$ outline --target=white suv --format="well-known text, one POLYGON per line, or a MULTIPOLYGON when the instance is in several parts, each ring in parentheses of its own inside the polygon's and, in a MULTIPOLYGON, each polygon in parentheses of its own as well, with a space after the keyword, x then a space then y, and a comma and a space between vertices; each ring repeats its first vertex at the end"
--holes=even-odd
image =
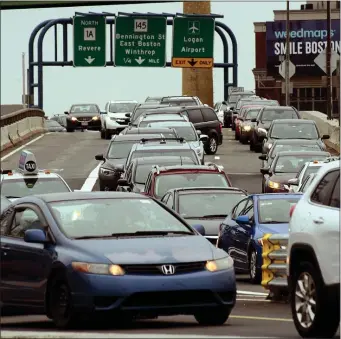
POLYGON ((332 161, 323 165, 316 174, 315 178, 298 203, 290 211, 291 219, 289 225, 289 236, 287 266, 288 285, 291 298, 291 306, 293 319, 297 330, 302 337, 330 338, 334 336, 338 328, 340 320, 340 214, 340 161, 332 161))
POLYGON ((110 139, 113 134, 118 134, 127 127, 130 121, 130 117, 135 107, 139 103, 136 101, 131 100, 127 101, 108 101, 105 107, 105 112, 101 113, 101 139, 110 139))

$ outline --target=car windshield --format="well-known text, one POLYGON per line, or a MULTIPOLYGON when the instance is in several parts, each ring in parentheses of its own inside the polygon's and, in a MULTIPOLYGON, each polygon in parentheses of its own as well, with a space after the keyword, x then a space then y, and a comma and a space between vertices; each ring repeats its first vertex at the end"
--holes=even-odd
POLYGON ((191 159, 196 163, 194 164, 199 164, 199 162, 195 152, 191 149, 180 150, 176 149, 159 149, 161 150, 145 151, 137 151, 133 152, 131 159, 132 160, 138 158, 152 157, 169 156, 178 156, 187 157, 191 159))
POLYGON ((238 192, 234 192, 206 192, 190 193, 180 194, 179 199, 179 214, 184 218, 200 218, 218 215, 227 215, 232 208, 240 201, 245 198, 245 194, 238 192))
POLYGON ((276 162, 274 172, 277 173, 297 173, 303 165, 307 162, 314 161, 314 160, 321 161, 323 160, 328 156, 324 155, 302 155, 298 156, 292 155, 286 155, 284 156, 279 156, 276 162))
POLYGON ((171 122, 166 122, 168 123, 154 123, 156 124, 151 123, 151 127, 153 127, 157 125, 159 127, 165 127, 167 124, 167 127, 174 128, 180 138, 185 138, 183 139, 189 142, 198 140, 198 136, 195 130, 192 126, 186 125, 179 125, 179 124, 174 126, 171 122))
POLYGON ((310 174, 318 173, 316 172, 322 167, 320 166, 308 166, 305 171, 302 179, 302 183, 310 174))
POLYGON ((44 122, 46 127, 62 127, 57 121, 53 120, 45 120, 44 122))
POLYGON ((315 140, 319 138, 318 132, 315 124, 311 123, 287 123, 289 124, 281 123, 275 123, 272 128, 270 138, 275 139, 300 139, 315 140))
POLYGON ((250 110, 246 113, 245 118, 245 120, 250 120, 256 118, 260 109, 254 109, 250 110))
POLYGON ((155 183, 155 195, 160 198, 169 190, 174 188, 195 187, 229 187, 229 183, 224 175, 219 173, 178 173, 176 174, 169 174, 158 176, 155 183))
POLYGON ((75 105, 71 107, 70 113, 85 113, 83 114, 90 113, 88 114, 98 113, 100 112, 97 106, 95 105, 75 105))
POLYGON ((197 102, 195 100, 191 101, 188 100, 184 101, 173 101, 169 102, 169 105, 172 106, 182 106, 186 107, 191 106, 197 106, 197 102))
POLYGON ((136 105, 136 103, 111 103, 109 107, 109 112, 114 113, 129 113, 133 112, 134 109, 136 105))
POLYGON ((297 114, 294 110, 290 109, 285 110, 281 109, 267 109, 265 110, 264 110, 261 117, 261 121, 263 122, 268 121, 266 122, 271 121, 279 119, 293 119, 298 118, 297 114))
POLYGON ((168 114, 167 116, 161 117, 150 117, 146 119, 143 119, 139 124, 139 128, 143 128, 147 127, 154 122, 171 121, 184 121, 184 119, 179 115, 175 115, 172 117, 171 118, 168 114), (151 120, 154 119, 156 120, 151 120))
POLYGON ((280 145, 275 145, 271 151, 270 157, 273 159, 274 159, 278 152, 289 151, 293 152, 306 151, 318 151, 322 149, 317 144, 299 145, 295 144, 288 145, 278 144, 280 145))
POLYGON ((289 223, 290 215, 289 216, 290 209, 293 205, 297 203, 302 196, 297 196, 297 198, 292 197, 276 199, 260 199, 258 203, 258 213, 259 223, 264 224, 272 224, 289 223))
POLYGON ((110 237, 122 234, 134 236, 135 232, 182 232, 192 234, 194 233, 188 227, 153 200, 136 198, 118 198, 116 199, 97 199, 75 200, 49 203, 49 206, 57 221, 61 230, 68 238, 97 237, 110 237), (127 211, 134 211, 134 213, 127 213, 127 211))
POLYGON ((138 140, 134 141, 129 141, 121 142, 123 141, 117 142, 111 142, 107 155, 107 158, 112 159, 122 159, 127 158, 131 150, 132 146, 136 143, 138 143, 138 140))
POLYGON ((57 178, 39 178, 27 178, 6 180, 1 183, 1 194, 7 197, 22 197, 30 195, 42 194, 49 193, 58 193, 69 192, 69 189, 61 179, 57 178))

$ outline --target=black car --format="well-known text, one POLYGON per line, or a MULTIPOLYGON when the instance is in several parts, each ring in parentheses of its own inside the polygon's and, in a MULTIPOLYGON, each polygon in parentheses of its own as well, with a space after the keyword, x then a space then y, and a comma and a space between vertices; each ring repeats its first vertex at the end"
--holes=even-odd
POLYGON ((196 187, 192 188, 177 188, 169 190, 162 198, 161 201, 162 202, 182 216, 190 225, 200 224, 204 225, 206 238, 215 245, 218 239, 219 225, 223 222, 227 215, 227 214, 236 204, 247 196, 247 192, 239 188, 227 187, 229 188, 223 187, 219 188, 215 187, 196 187))
POLYGON ((151 134, 160 134, 169 139, 173 138, 179 138, 179 136, 174 128, 168 128, 170 127, 164 128, 158 128, 146 127, 143 127, 139 128, 128 128, 121 132, 121 135, 127 135, 134 134, 132 135, 141 134, 146 134, 144 135, 151 134))
POLYGON ((191 157, 177 156, 156 156, 158 157, 137 158, 132 161, 127 168, 122 179, 119 180, 119 185, 116 191, 126 191, 140 193, 144 191, 144 187, 148 176, 153 167, 158 166, 190 165, 194 165, 196 164, 191 157))
POLYGON ((270 167, 272 162, 277 154, 277 153, 285 151, 285 152, 289 151, 293 152, 302 151, 320 151, 318 150, 324 151, 324 149, 320 143, 316 140, 289 139, 278 139, 280 140, 275 140, 270 150, 267 154, 263 154, 259 156, 259 159, 263 161, 262 168, 266 168, 270 167))
POLYGON ((259 112, 256 118, 252 119, 251 122, 255 123, 252 134, 250 138, 250 150, 257 152, 261 152, 263 142, 271 125, 272 121, 279 119, 302 119, 299 113, 294 107, 280 106, 270 106, 266 107, 263 107, 259 112))
POLYGON ((116 191, 117 187, 117 182, 120 178, 124 170, 124 165, 133 145, 137 143, 144 138, 159 140, 161 139, 161 134, 151 134, 145 135, 139 134, 131 135, 114 135, 111 140, 105 154, 99 154, 95 156, 95 159, 99 161, 103 161, 99 169, 99 181, 100 191, 116 191))
POLYGON ((135 122, 138 120, 138 119, 145 111, 159 108, 168 107, 170 106, 168 104, 148 103, 143 103, 135 106, 135 108, 130 117, 130 121, 129 125, 135 127, 137 126, 135 122))
POLYGON ((97 104, 76 104, 72 105, 69 111, 64 112, 67 116, 66 126, 67 132, 73 132, 77 129, 84 131, 85 129, 92 130, 96 130, 100 131, 101 129, 100 109, 97 104))
POLYGON ((268 132, 263 142, 262 149, 262 153, 265 154, 270 150, 275 140, 286 139, 316 140, 321 146, 324 151, 326 147, 323 141, 325 139, 329 139, 330 135, 325 135, 321 136, 315 121, 311 120, 306 120, 302 119, 298 120, 294 119, 288 119, 284 120, 280 119, 281 120, 275 120, 272 122, 268 132))
POLYGON ((222 144, 223 141, 222 126, 216 114, 212 108, 205 106, 194 106, 182 107, 176 106, 178 107, 169 107, 159 108, 155 109, 155 112, 170 114, 178 113, 182 115, 187 117, 189 121, 193 124, 196 130, 201 132, 201 134, 208 136, 208 141, 205 143, 204 148, 206 154, 214 154, 217 152, 218 146, 222 144))

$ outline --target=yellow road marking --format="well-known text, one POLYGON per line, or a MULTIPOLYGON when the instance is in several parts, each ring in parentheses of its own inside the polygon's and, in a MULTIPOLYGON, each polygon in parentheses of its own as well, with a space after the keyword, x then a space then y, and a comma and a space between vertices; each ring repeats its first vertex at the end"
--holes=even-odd
POLYGON ((290 322, 294 321, 292 319, 284 318, 276 318, 266 317, 248 316, 244 316, 232 315, 228 318, 243 319, 256 320, 273 321, 290 322))

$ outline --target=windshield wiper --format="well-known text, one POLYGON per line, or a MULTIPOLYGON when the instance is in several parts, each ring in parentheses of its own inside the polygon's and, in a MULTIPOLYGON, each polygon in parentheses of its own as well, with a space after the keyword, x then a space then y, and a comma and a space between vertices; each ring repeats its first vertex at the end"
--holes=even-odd
POLYGON ((9 199, 16 198, 22 198, 18 196, 12 196, 10 195, 5 197, 9 199))
POLYGON ((205 215, 200 218, 226 218, 227 214, 213 214, 209 215, 205 215))
POLYGON ((112 238, 112 235, 99 235, 97 236, 85 236, 77 237, 73 237, 73 239, 77 240, 92 239, 99 239, 108 238, 112 238))
POLYGON ((176 234, 193 235, 193 233, 185 231, 163 231, 159 230, 161 231, 141 231, 126 233, 114 233, 113 232, 112 237, 137 236, 144 236, 153 235, 158 236, 158 235, 162 236, 176 234))

